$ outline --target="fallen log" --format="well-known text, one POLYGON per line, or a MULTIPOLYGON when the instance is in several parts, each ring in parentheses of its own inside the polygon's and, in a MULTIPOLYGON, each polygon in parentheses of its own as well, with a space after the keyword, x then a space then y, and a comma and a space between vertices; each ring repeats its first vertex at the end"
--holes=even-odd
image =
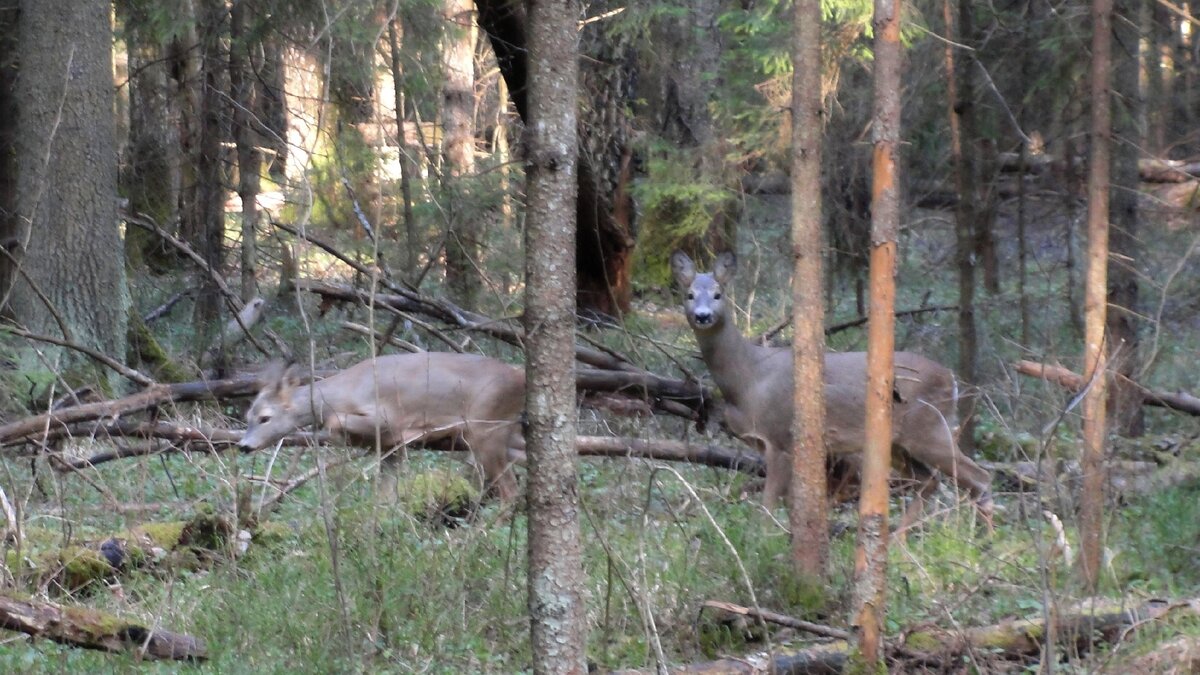
POLYGON ((48 439, 55 432, 61 433, 68 431, 68 425, 104 418, 116 418, 133 413, 143 411, 172 402, 185 402, 211 400, 257 394, 259 387, 258 379, 252 376, 222 380, 203 380, 183 383, 165 384, 156 384, 134 394, 122 398, 57 409, 50 412, 16 421, 0 426, 0 447, 48 439))
MULTIPOLYGON (((1200 416, 1200 398, 1183 392, 1172 393, 1149 389, 1143 385, 1122 375, 1117 376, 1130 383, 1141 393, 1144 405, 1169 409, 1195 416, 1200 416)), ((1015 368, 1019 373, 1049 381, 1077 393, 1086 386, 1086 380, 1080 375, 1062 366, 1041 363, 1025 360, 1015 363, 1015 368)))
POLYGON ((110 652, 132 652, 143 658, 199 661, 207 658, 206 644, 201 638, 151 627, 90 608, 74 606, 64 606, 49 602, 20 597, 6 593, 0 595, 0 627, 67 645, 110 652))
POLYGON ((663 439, 646 440, 616 437, 580 436, 575 440, 578 455, 615 458, 626 457, 692 463, 737 471, 757 476, 765 476, 765 461, 757 454, 714 445, 703 445, 663 439))

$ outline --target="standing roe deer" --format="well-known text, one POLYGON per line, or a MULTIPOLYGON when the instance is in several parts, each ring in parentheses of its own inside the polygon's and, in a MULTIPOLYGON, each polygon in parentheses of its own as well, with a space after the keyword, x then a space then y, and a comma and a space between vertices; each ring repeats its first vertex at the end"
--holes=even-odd
POLYGON ((483 474, 485 488, 493 488, 504 501, 513 498, 518 490, 510 468, 509 447, 518 459, 523 453, 524 443, 520 419, 524 408, 525 376, 521 369, 488 357, 444 352, 429 352, 380 356, 359 363, 329 378, 301 386, 298 368, 275 366, 264 375, 262 388, 247 413, 248 428, 238 445, 246 451, 265 448, 293 431, 314 424, 361 446, 374 446, 377 434, 384 449, 417 441, 444 440, 462 442, 483 474))
MULTIPOLYGON (((712 274, 698 274, 691 259, 679 250, 670 259, 676 282, 686 293, 685 312, 706 363, 725 400, 725 420, 732 433, 759 451, 767 462, 767 475, 762 503, 770 509, 787 493, 791 477, 793 374, 791 349, 758 346, 741 335, 732 319, 732 305, 726 302, 722 287, 733 279, 737 259, 729 251, 718 256, 712 274)), ((913 352, 896 352, 893 417, 893 449, 900 449, 924 468, 935 469, 947 475, 978 499, 981 512, 990 516, 990 474, 961 452, 955 442, 957 387, 952 370, 913 352)), ((866 352, 833 353, 825 354, 826 446, 831 457, 861 452, 865 438, 866 352)), ((937 478, 930 473, 913 506, 913 514, 905 513, 905 525, 920 511, 922 502, 937 486, 937 478)))

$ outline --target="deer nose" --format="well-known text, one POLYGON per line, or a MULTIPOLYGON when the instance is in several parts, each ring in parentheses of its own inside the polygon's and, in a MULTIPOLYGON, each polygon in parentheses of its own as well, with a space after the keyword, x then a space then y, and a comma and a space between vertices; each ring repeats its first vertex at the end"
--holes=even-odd
POLYGON ((693 314, 695 322, 700 325, 707 325, 713 322, 713 314, 710 309, 702 308, 698 308, 694 310, 693 314))

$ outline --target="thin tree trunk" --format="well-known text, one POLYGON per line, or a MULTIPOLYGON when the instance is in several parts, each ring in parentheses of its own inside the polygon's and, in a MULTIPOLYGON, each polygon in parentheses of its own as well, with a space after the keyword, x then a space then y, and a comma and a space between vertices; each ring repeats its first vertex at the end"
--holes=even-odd
POLYGON ((900 94, 901 81, 900 0, 874 0, 874 146, 871 202, 872 228, 870 258, 870 299, 868 333, 868 377, 858 537, 855 559, 854 626, 857 655, 865 672, 883 667, 882 633, 885 610, 888 527, 888 478, 890 471, 894 345, 894 279, 900 210, 897 154, 901 119, 900 94))
MULTIPOLYGON (((943 14, 947 39, 944 58, 947 80, 951 150, 958 201, 955 210, 955 255, 958 273, 958 354, 957 375, 960 381, 971 387, 975 384, 977 371, 977 333, 975 317, 976 259, 975 228, 981 224, 978 210, 977 165, 974 154, 964 152, 964 141, 972 144, 975 138, 974 107, 975 86, 971 59, 967 55, 956 63, 954 41, 971 39, 973 25, 971 0, 958 0, 959 31, 955 31, 951 0, 943 0, 943 14)), ((959 417, 962 422, 959 444, 963 451, 969 454, 974 450, 974 397, 965 395, 959 399, 959 417)))
POLYGON ((1085 288, 1085 328, 1084 371, 1091 383, 1083 402, 1083 425, 1084 447, 1082 460, 1083 484, 1080 505, 1081 572, 1085 587, 1094 592, 1098 584, 1103 540, 1103 524, 1107 382, 1105 333, 1107 293, 1107 274, 1112 118, 1109 81, 1111 69, 1113 0, 1092 0, 1091 125, 1091 150, 1087 190, 1088 260, 1085 288))
POLYGON ((445 35, 443 56, 442 115, 444 131, 443 153, 446 169, 443 174, 447 196, 448 223, 445 249, 446 283, 451 297, 465 307, 475 310, 481 285, 476 267, 479 263, 481 228, 480 214, 471 209, 462 207, 470 197, 467 180, 475 173, 474 152, 474 52, 475 36, 472 0, 445 0, 445 14, 449 25, 445 35))
POLYGON ((526 287, 527 427, 529 526, 528 584, 534 673, 585 673, 587 636, 577 475, 573 459, 576 430, 574 373, 575 251, 578 141, 577 137, 578 45, 577 22, 580 8, 577 1, 553 2, 533 0, 528 4, 529 140, 527 159, 526 287))
POLYGON ((251 125, 251 114, 255 110, 256 86, 249 56, 252 50, 249 0, 234 0, 231 9, 230 84, 233 102, 232 118, 238 165, 238 192, 242 203, 241 226, 241 297, 244 302, 249 302, 258 295, 256 249, 257 202, 260 186, 260 158, 256 146, 257 135, 251 125))
POLYGON ((1138 25, 1140 0, 1118 0, 1121 19, 1113 24, 1115 43, 1124 49, 1115 56, 1114 88, 1116 95, 1113 100, 1121 102, 1114 121, 1114 135, 1119 141, 1114 149, 1113 168, 1113 189, 1110 196, 1112 227, 1109 244, 1112 253, 1108 278, 1108 305, 1114 310, 1107 313, 1107 349, 1114 373, 1126 376, 1114 378, 1110 384, 1108 412, 1112 428, 1124 437, 1140 437, 1145 431, 1142 396, 1129 380, 1140 365, 1137 326, 1139 288, 1137 274, 1141 253, 1138 241, 1138 162, 1141 139, 1139 119, 1145 106, 1138 88, 1138 25))
MULTIPOLYGON (((200 134, 197 161, 196 211, 197 239, 193 244, 212 270, 222 270, 224 266, 224 206, 226 194, 222 179, 222 143, 225 139, 224 124, 226 93, 224 85, 227 60, 222 57, 222 28, 228 15, 224 0, 202 0, 197 3, 201 32, 200 134)), ((220 327, 220 293, 215 283, 205 276, 196 304, 194 315, 195 352, 198 358, 208 350, 220 327)))
POLYGON ((257 117, 262 128, 262 139, 264 146, 270 149, 273 155, 266 170, 275 182, 282 184, 287 181, 288 141, 288 113, 285 86, 285 71, 283 38, 279 35, 267 35, 262 40, 262 61, 259 71, 256 104, 257 117))
POLYGON ((418 271, 420 243, 417 239, 416 226, 413 209, 412 182, 415 169, 407 142, 406 123, 410 117, 407 98, 405 94, 397 27, 399 20, 394 18, 388 22, 391 73, 393 81, 397 135, 396 141, 399 154, 403 228, 405 232, 406 274, 414 278, 418 271))
POLYGON ((824 441, 824 306, 820 289, 823 282, 821 184, 821 148, 823 125, 823 104, 821 92, 820 0, 797 0, 795 6, 793 42, 792 161, 792 239, 794 263, 792 290, 794 336, 793 345, 794 388, 793 453, 790 517, 793 561, 800 576, 815 580, 824 579, 828 552, 826 457, 824 441))
POLYGON ((17 116, 18 103, 15 94, 15 88, 18 59, 18 25, 19 9, 14 5, 0 6, 0 249, 0 308, 0 317, 11 318, 10 294, 16 275, 16 266, 6 253, 13 253, 21 231, 17 214, 18 183, 17 174, 16 143, 18 135, 17 116))

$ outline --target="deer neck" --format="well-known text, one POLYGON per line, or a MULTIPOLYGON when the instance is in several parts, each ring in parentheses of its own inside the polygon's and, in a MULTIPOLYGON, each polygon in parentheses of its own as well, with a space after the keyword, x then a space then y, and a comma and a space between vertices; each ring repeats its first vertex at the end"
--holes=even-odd
POLYGON ((295 417, 297 429, 302 429, 315 424, 323 424, 323 410, 322 399, 319 395, 319 390, 311 384, 297 387, 292 394, 291 403, 291 410, 295 417))
POLYGON ((703 358, 709 369, 715 382, 728 402, 736 405, 742 397, 742 392, 746 391, 759 377, 752 371, 753 365, 761 360, 762 352, 768 349, 757 345, 743 337, 731 320, 724 320, 716 331, 703 333, 697 332, 696 336, 703 358))

